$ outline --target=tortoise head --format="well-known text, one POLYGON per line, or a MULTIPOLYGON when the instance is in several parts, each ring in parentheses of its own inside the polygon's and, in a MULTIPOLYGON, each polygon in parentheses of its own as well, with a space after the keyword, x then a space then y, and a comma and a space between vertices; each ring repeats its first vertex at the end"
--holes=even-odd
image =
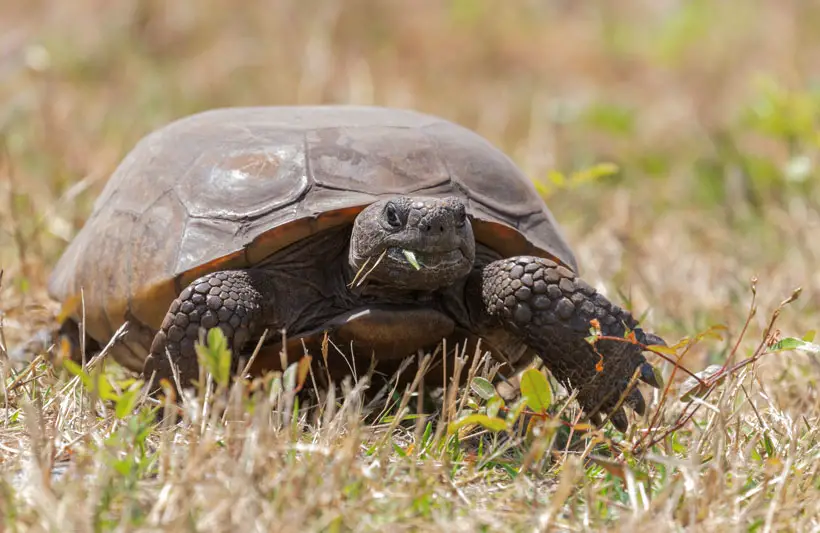
POLYGON ((355 219, 350 242, 349 259, 350 265, 359 277, 366 275, 369 282, 374 282, 394 288, 412 290, 433 290, 450 285, 471 271, 475 257, 475 242, 472 227, 463 201, 457 197, 438 198, 407 196, 401 196, 376 202, 365 208, 355 219))

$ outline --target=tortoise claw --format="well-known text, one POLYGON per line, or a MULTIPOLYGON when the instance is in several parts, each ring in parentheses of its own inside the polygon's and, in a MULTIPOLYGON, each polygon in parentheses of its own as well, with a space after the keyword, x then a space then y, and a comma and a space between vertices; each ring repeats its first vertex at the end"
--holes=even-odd
POLYGON ((659 375, 656 373, 655 369, 651 364, 647 363, 643 363, 640 367, 640 379, 644 382, 653 387, 659 389, 663 387, 663 382, 659 375))
POLYGON ((644 336, 646 341, 644 344, 648 346, 668 346, 666 342, 659 336, 652 333, 644 332, 644 336))
POLYGON ((646 413, 646 403, 642 394, 639 389, 635 388, 630 393, 626 398, 625 403, 631 407, 636 413, 642 416, 646 413))
POLYGON ((600 427, 602 424, 604 420, 603 416, 600 412, 596 412, 591 416, 591 420, 595 426, 600 427))
POLYGON ((622 433, 626 433, 628 426, 628 419, 622 407, 615 412, 611 415, 610 420, 615 428, 622 433))
MULTIPOLYGON (((652 366, 648 362, 644 362, 641 366, 641 380, 655 388, 663 388, 663 381, 652 366)), ((668 346, 666 342, 658 335, 644 331, 643 334, 644 340, 644 344, 648 346, 668 346)))

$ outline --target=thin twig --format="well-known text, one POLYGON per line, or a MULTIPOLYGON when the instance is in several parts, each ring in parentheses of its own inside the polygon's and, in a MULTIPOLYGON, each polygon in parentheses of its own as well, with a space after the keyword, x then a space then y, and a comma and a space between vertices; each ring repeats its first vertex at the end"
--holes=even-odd
MULTIPOLYGON (((703 399, 708 398, 727 375, 732 375, 742 368, 757 361, 768 352, 764 351, 767 346, 775 324, 783 308, 797 299, 801 293, 802 289, 797 287, 789 297, 781 302, 772 314, 768 324, 762 335, 762 340, 753 355, 733 365, 726 367, 710 376, 705 380, 699 380, 702 386, 708 387, 706 391, 699 395, 703 399)), ((669 435, 683 427, 694 415, 703 403, 698 403, 692 412, 686 415, 686 408, 696 402, 690 401, 684 411, 670 428, 661 435, 651 440, 646 446, 633 448, 634 453, 639 453, 639 450, 646 450, 665 439, 669 435)))
POLYGON ((374 265, 363 275, 356 285, 358 288, 367 278, 378 266, 383 259, 387 252, 386 248, 381 254, 374 265))
MULTIPOLYGON (((7 363, 9 359, 4 329, 4 316, 1 311, 2 309, 0 309, 0 358, 2 361, 7 363)), ((4 270, 0 268, 0 294, 2 294, 2 284, 3 280, 4 270)))
POLYGON ((595 343, 599 340, 609 340, 637 346, 643 351, 649 351, 657 355, 676 367, 678 367, 690 376, 698 381, 701 385, 705 385, 704 381, 692 372, 684 367, 667 355, 652 347, 654 345, 646 345, 634 339, 612 336, 602 335, 595 337, 595 343))
POLYGON ((260 352, 269 331, 266 327, 259 339, 255 348, 251 356, 246 364, 243 369, 239 377, 244 377, 250 370, 257 357, 260 352))

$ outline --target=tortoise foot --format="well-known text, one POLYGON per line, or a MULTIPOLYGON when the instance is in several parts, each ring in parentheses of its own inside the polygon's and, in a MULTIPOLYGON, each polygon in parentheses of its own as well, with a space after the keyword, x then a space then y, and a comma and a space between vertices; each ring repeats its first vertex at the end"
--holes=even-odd
POLYGON ((640 347, 628 343, 609 340, 599 340, 594 348, 587 340, 591 319, 597 319, 604 336, 623 337, 627 327, 634 331, 638 341, 646 345, 663 344, 663 340, 654 335, 644 333, 632 315, 614 304, 568 269, 544 258, 520 256, 496 261, 483 268, 481 293, 484 307, 488 314, 500 320, 504 326, 522 336, 523 340, 537 352, 556 379, 566 386, 577 389, 579 404, 593 421, 601 423, 601 413, 608 413, 614 426, 621 431, 626 431, 628 424, 625 412, 618 404, 623 394, 623 403, 642 415, 647 405, 638 388, 627 389, 633 374, 638 369, 640 380, 658 388, 653 369, 642 355, 640 347), (603 370, 596 368, 601 362, 603 370))
POLYGON ((169 360, 178 368, 181 386, 185 387, 198 377, 198 364, 195 347, 201 333, 218 326, 225 335, 234 354, 238 353, 256 331, 263 316, 264 285, 264 272, 249 270, 213 272, 196 280, 183 290, 171 305, 164 319, 160 330, 155 336, 143 369, 143 376, 147 381, 153 374, 155 386, 164 378, 174 383, 172 371, 169 360))

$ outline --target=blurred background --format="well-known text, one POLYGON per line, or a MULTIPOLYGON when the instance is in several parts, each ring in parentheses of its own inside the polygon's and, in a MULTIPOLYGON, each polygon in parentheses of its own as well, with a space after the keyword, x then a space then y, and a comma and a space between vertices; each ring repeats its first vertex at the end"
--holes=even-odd
MULTIPOLYGON (((820 144, 820 2, 799 0, 662 0, 604 1, 362 0, 194 1, 128 0, 6 1, 0 5, 0 265, 5 270, 0 295, 10 345, 52 312, 43 284, 58 255, 83 223, 108 175, 141 136, 175 118, 217 106, 348 103, 409 107, 448 118, 479 132, 508 153, 538 185, 577 251, 584 276, 672 342, 715 324, 726 324, 735 336, 744 322, 751 297, 748 280, 757 275, 760 311, 750 327, 759 332, 776 304, 801 285, 804 293, 781 317, 783 334, 802 336, 818 319, 820 196, 817 167, 820 144)), ((703 345, 687 363, 696 369, 724 355, 730 340, 703 345)), ((801 394, 787 386, 777 394, 801 394)))

